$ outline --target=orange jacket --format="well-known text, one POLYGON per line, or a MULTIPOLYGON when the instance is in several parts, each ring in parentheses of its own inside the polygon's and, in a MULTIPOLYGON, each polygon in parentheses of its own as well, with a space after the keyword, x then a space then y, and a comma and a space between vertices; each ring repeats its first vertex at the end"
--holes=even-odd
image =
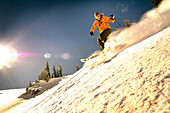
POLYGON ((91 28, 90 32, 94 32, 97 26, 99 29, 100 34, 101 33, 106 29, 110 28, 111 29, 111 27, 109 25, 109 23, 113 23, 115 20, 116 19, 113 20, 110 18, 103 15, 101 15, 101 19, 99 20, 95 19, 95 20, 91 28))

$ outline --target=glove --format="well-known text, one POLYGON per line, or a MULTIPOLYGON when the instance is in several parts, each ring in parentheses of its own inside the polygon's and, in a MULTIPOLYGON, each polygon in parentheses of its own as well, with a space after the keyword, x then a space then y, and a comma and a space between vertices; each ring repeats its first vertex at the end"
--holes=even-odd
POLYGON ((90 32, 90 35, 93 36, 95 34, 92 32, 90 32))
POLYGON ((113 21, 115 18, 115 16, 114 15, 110 15, 110 17, 113 21))

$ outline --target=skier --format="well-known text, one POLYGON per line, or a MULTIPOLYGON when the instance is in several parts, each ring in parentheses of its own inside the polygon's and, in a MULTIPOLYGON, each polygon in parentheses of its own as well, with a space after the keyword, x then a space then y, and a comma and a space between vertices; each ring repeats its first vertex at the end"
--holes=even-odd
POLYGON ((91 28, 90 33, 91 36, 94 36, 94 33, 93 33, 95 30, 97 26, 98 28, 98 32, 99 30, 100 35, 97 41, 98 44, 100 48, 100 50, 103 50, 104 49, 104 45, 107 40, 107 38, 111 33, 111 26, 110 28, 109 23, 114 23, 115 19, 115 16, 111 15, 110 14, 110 18, 105 16, 99 12, 95 12, 94 14, 95 18, 95 20, 91 28))

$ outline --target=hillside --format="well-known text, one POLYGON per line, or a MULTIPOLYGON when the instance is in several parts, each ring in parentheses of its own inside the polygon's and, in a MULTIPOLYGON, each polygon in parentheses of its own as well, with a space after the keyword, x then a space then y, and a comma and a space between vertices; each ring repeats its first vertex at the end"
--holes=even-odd
POLYGON ((45 112, 69 113, 73 112, 100 113, 126 112, 126 113, 131 112, 142 113, 155 111, 158 112, 169 111, 169 88, 170 66, 169 62, 170 44, 170 28, 167 28, 159 33, 129 48, 120 53, 117 57, 105 63, 103 63, 91 69, 87 68, 83 68, 60 84, 53 88, 49 91, 35 98, 30 100, 17 108, 17 112, 22 112, 24 111, 32 113, 45 112), (133 49, 137 49, 137 51, 132 52, 133 49))
POLYGON ((170 11, 169 4, 170 6, 170 1, 165 0, 162 4, 158 9, 154 9, 146 13, 139 22, 134 25, 128 29, 126 29, 119 34, 115 36, 113 32, 108 41, 104 50, 104 54, 102 54, 95 58, 85 63, 84 67, 74 74, 69 76, 68 78, 64 80, 56 86, 40 95, 32 99, 31 99, 17 107, 11 112, 21 113, 25 112, 32 113, 75 113, 83 113, 81 112, 90 113, 145 113, 149 112, 150 113, 154 112, 159 113, 166 113, 170 112, 170 106, 169 102, 170 94, 169 90, 170 76, 170 30, 170 11), (115 52, 122 51, 118 54, 115 58, 115 52), (119 47, 124 44, 126 46, 119 47))

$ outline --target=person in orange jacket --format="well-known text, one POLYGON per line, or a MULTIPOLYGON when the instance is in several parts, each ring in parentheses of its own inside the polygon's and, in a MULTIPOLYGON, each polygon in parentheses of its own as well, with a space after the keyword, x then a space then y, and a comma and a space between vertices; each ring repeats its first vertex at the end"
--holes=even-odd
POLYGON ((100 13, 100 12, 96 12, 94 13, 95 19, 95 20, 91 28, 90 33, 91 36, 94 36, 94 33, 93 33, 95 30, 97 26, 98 28, 98 32, 99 30, 100 35, 97 41, 98 44, 101 50, 105 49, 104 48, 104 45, 107 40, 107 38, 111 33, 111 26, 110 28, 109 23, 114 23, 115 19, 115 16, 111 15, 110 16, 112 17, 107 17, 100 13))

